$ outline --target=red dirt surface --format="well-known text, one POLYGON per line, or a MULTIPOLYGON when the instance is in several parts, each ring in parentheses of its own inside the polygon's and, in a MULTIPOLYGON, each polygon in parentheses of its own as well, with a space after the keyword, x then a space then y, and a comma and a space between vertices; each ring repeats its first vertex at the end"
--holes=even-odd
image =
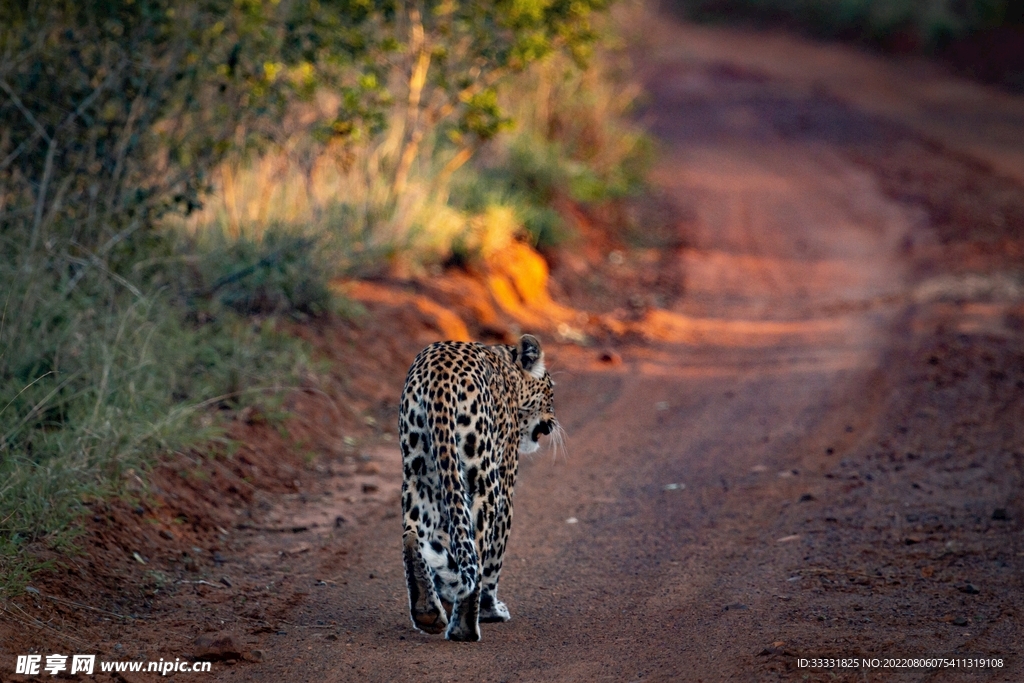
MULTIPOLYGON (((337 283, 366 313, 296 328, 324 365, 287 399, 285 421, 253 411, 237 416, 230 434, 241 446, 204 459, 182 456, 153 471, 141 504, 96 505, 80 555, 32 583, 34 591, 4 604, 0 629, 0 680, 27 680, 11 674, 16 654, 99 653, 106 660, 214 657, 213 674, 177 674, 173 680, 570 681, 612 680, 1023 681, 1024 522, 1024 184, 985 156, 964 151, 961 138, 922 134, 911 106, 892 108, 894 74, 885 72, 884 106, 870 106, 871 71, 843 49, 800 43, 789 66, 776 41, 661 22, 642 27, 648 45, 637 66, 652 96, 647 118, 664 151, 654 178, 662 201, 636 210, 650 233, 613 232, 569 206, 584 240, 544 261, 520 244, 470 272, 456 270, 428 280, 337 283), (569 436, 568 456, 524 458, 502 591, 513 621, 484 627, 482 643, 460 646, 413 631, 407 617, 400 553, 396 404, 406 368, 418 349, 438 338, 512 339, 526 330, 542 335, 556 385, 556 409, 569 436), (936 657, 997 659, 997 668, 895 668, 886 659, 936 657), (809 54, 836 56, 834 81, 801 60, 809 54), (815 658, 847 660, 846 665, 809 666, 815 658)), ((96 680, 154 680, 156 676, 124 673, 96 680)), ((928 90, 915 71, 906 96, 928 90)))

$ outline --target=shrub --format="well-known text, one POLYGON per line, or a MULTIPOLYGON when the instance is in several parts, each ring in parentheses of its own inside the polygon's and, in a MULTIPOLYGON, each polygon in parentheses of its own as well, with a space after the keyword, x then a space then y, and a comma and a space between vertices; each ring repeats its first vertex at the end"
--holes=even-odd
POLYGON ((295 317, 319 316, 330 310, 332 296, 327 285, 331 275, 331 270, 318 251, 319 239, 272 227, 259 237, 241 236, 233 239, 215 230, 206 231, 184 242, 189 251, 198 254, 198 267, 192 271, 187 295, 191 306, 226 307, 242 315, 261 315, 286 314, 295 317))

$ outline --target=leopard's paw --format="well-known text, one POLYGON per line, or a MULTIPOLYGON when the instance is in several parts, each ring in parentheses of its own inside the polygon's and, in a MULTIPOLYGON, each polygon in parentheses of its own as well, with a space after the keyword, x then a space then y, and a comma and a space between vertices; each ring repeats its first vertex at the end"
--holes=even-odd
POLYGON ((496 599, 486 604, 482 600, 479 621, 485 623, 505 622, 511 619, 510 613, 506 605, 501 601, 496 599))
POLYGON ((414 625, 417 629, 429 634, 438 634, 444 632, 448 625, 448 618, 443 609, 439 609, 435 608, 422 612, 414 613, 412 617, 414 625))

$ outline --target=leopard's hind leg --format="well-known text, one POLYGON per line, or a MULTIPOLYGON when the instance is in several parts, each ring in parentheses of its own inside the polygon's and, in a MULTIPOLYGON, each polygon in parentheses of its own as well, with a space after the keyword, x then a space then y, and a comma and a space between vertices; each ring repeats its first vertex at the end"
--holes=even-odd
POLYGON ((409 599, 410 614, 414 627, 430 634, 436 634, 444 632, 449 623, 435 587, 435 574, 424 556, 423 538, 428 534, 432 516, 423 512, 426 497, 420 495, 420 487, 413 481, 406 479, 403 483, 403 555, 409 599))
POLYGON ((480 614, 479 619, 481 623, 507 622, 511 617, 508 607, 498 597, 498 586, 505 548, 508 536, 507 532, 508 524, 503 524, 497 531, 494 541, 484 554, 481 588, 480 614))
POLYGON ((476 642, 481 639, 479 620, 481 592, 479 583, 470 594, 455 602, 452 610, 451 619, 446 632, 446 638, 453 641, 476 642))
POLYGON ((415 529, 407 530, 403 537, 403 552, 410 607, 410 614, 414 627, 430 634, 443 633, 448 625, 448 619, 435 589, 433 577, 420 551, 420 546, 415 529))

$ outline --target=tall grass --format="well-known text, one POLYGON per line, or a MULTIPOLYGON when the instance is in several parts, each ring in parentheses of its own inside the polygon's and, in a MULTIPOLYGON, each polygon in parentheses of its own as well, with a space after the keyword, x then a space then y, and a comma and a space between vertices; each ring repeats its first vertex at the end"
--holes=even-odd
MULTIPOLYGON (((234 159, 221 165, 213 174, 214 190, 201 209, 184 218, 171 217, 167 223, 199 240, 247 240, 260 244, 274 228, 318 242, 319 250, 335 274, 358 274, 378 269, 405 252, 415 252, 427 259, 432 240, 419 229, 421 218, 437 207, 430 180, 440 170, 427 163, 428 169, 417 164, 411 171, 400 194, 394 193, 395 140, 386 135, 358 144, 327 143, 298 150, 303 133, 272 147, 258 157, 234 159)), ((391 130, 399 117, 393 113, 391 130)))
POLYGON ((140 287, 100 273, 83 281, 66 297, 53 290, 53 281, 9 266, 0 269, 0 291, 5 292, 3 324, 0 330, 0 574, 23 574, 33 568, 24 555, 25 550, 43 544, 58 547, 73 537, 84 499, 120 493, 126 471, 142 472, 159 454, 194 446, 218 434, 218 424, 210 419, 216 407, 234 407, 262 398, 288 380, 303 361, 295 341, 276 332, 271 321, 256 322, 208 301, 206 320, 188 322, 183 301, 174 302, 169 287, 140 287))

